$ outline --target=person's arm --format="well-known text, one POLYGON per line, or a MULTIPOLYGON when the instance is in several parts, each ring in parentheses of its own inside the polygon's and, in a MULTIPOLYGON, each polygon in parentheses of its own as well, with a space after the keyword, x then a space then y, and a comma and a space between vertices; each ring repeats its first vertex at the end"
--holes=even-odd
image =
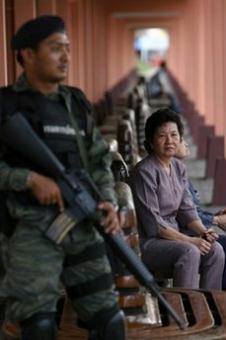
POLYGON ((31 171, 28 169, 22 168, 12 167, 2 160, 0 160, 0 190, 19 192, 22 191, 30 190, 34 196, 39 202, 40 204, 44 205, 57 204, 61 212, 64 208, 63 204, 63 200, 58 186, 55 181, 50 178, 31 171))
POLYGON ((204 226, 208 228, 214 225, 215 225, 221 228, 225 231, 226 229, 226 217, 225 210, 214 215, 214 214, 205 210, 201 207, 201 205, 198 192, 194 187, 190 180, 189 183, 189 190, 192 196, 193 201, 195 205, 199 216, 204 226))
POLYGON ((190 180, 188 178, 188 188, 192 198, 192 200, 195 206, 201 221, 201 225, 199 219, 198 221, 194 221, 189 227, 202 237, 210 241, 210 242, 214 242, 218 237, 218 236, 211 227, 214 223, 214 215, 211 213, 204 210, 201 206, 199 194, 197 190, 195 188, 190 180), (205 230, 203 232, 203 228, 204 226, 205 230))
POLYGON ((182 199, 180 207, 178 211, 178 220, 181 225, 185 226, 195 232, 197 235, 211 243, 213 243, 218 237, 212 228, 207 229, 200 218, 198 213, 197 206, 199 206, 199 198, 198 194, 193 187, 191 182, 188 180, 185 167, 181 174, 183 180, 184 186, 184 190, 182 199))
POLYGON ((217 226, 223 230, 224 231, 226 231, 226 215, 225 213, 223 214, 214 216, 213 220, 213 224, 217 226))
POLYGON ((181 233, 169 227, 170 228, 161 228, 159 232, 160 237, 164 239, 170 240, 187 242, 193 244, 198 247, 199 250, 202 255, 208 254, 211 248, 211 242, 202 238, 196 237, 191 237, 181 233))
POLYGON ((64 202, 63 197, 61 193, 61 191, 58 185, 52 178, 44 176, 32 171, 30 171, 27 181, 26 185, 27 189, 31 191, 33 195, 38 201, 41 205, 55 205, 55 203, 58 207, 60 212, 63 212, 64 208, 64 202))
POLYGON ((187 227, 195 232, 196 234, 205 239, 209 242, 212 243, 218 239, 218 234, 211 228, 206 229, 206 228, 201 221, 202 220, 195 220, 190 223, 189 223, 187 227))
POLYGON ((179 223, 180 226, 186 226, 187 228, 192 230, 200 236, 206 231, 206 228, 199 217, 196 206, 196 200, 197 198, 191 190, 188 180, 185 167, 183 163, 178 163, 180 171, 180 174, 179 174, 183 188, 183 193, 181 201, 180 206, 177 213, 177 219, 179 223))
POLYGON ((15 168, 10 167, 7 163, 0 159, 0 190, 11 191, 25 191, 27 188, 27 182, 29 174, 29 169, 15 168))
POLYGON ((107 144, 101 135, 100 131, 94 125, 92 130, 92 134, 88 149, 88 153, 89 165, 92 178, 97 186, 103 197, 103 202, 100 202, 99 209, 105 210, 106 215, 102 222, 105 227, 105 231, 109 233, 113 233, 117 232, 121 230, 117 213, 118 209, 117 200, 114 188, 114 182, 113 175, 111 171, 110 166, 112 161, 110 152, 107 144))
POLYGON ((94 125, 92 130, 92 134, 91 139, 89 143, 88 150, 88 155, 89 165, 91 176, 101 193, 105 200, 113 203, 113 205, 117 205, 117 201, 115 192, 114 187, 114 180, 113 175, 110 168, 112 160, 112 157, 110 153, 108 144, 103 138, 98 128, 94 125))
POLYGON ((214 214, 205 210, 201 207, 201 204, 199 194, 197 190, 195 188, 190 180, 188 180, 189 190, 190 193, 192 197, 193 202, 197 210, 199 217, 201 220, 204 226, 207 228, 211 227, 214 223, 214 214))
POLYGON ((207 228, 211 227, 214 223, 215 225, 214 218, 214 214, 205 210, 200 206, 197 206, 197 210, 199 217, 200 218, 202 222, 205 226, 207 228))
POLYGON ((189 242, 190 238, 190 237, 172 228, 168 227, 166 228, 160 228, 159 233, 160 238, 167 239, 167 240, 171 240, 180 241, 189 242))
POLYGON ((207 229, 206 228, 203 224, 200 219, 196 219, 198 220, 194 220, 187 224, 187 228, 188 228, 194 231, 197 235, 201 236, 206 233, 207 229))

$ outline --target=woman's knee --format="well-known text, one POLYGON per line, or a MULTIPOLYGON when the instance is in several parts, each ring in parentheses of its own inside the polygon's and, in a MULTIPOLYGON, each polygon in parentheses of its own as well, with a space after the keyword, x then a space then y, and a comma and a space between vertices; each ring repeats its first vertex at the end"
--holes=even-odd
POLYGON ((213 261, 220 263, 225 263, 225 252, 223 248, 220 243, 216 242, 215 242, 212 247, 211 254, 212 259, 213 257, 213 261))
POLYGON ((182 261, 185 265, 186 264, 190 266, 194 266, 198 267, 200 262, 200 258, 201 256, 200 251, 197 246, 188 243, 184 245, 183 250, 179 259, 179 263, 180 262, 182 261))

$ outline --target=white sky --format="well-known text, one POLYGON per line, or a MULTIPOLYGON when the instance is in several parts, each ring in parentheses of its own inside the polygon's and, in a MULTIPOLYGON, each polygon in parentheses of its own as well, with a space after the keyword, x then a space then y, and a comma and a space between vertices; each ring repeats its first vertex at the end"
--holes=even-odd
POLYGON ((149 29, 139 30, 136 32, 135 39, 135 48, 143 50, 155 50, 160 51, 167 50, 169 46, 169 36, 166 30, 165 30, 158 28, 153 28, 149 29))

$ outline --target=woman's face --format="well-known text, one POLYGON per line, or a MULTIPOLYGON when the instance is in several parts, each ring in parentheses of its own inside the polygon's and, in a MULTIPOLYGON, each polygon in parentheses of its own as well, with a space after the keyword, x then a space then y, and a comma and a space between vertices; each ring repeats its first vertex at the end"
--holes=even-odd
POLYGON ((154 154, 160 158, 161 159, 169 159, 175 155, 177 151, 178 147, 180 143, 180 135, 178 129, 177 124, 173 122, 168 122, 166 123, 165 123, 157 129, 154 135, 153 141, 151 144, 152 149, 154 154))

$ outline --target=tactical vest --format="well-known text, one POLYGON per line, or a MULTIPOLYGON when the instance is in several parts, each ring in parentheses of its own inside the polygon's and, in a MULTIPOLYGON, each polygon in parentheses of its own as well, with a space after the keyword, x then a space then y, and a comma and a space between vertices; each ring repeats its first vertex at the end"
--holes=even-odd
MULTIPOLYGON (((30 90, 18 92, 13 91, 11 86, 0 89, 0 118, 2 125, 9 116, 18 111, 23 114, 35 131, 65 166, 69 170, 72 168, 80 169, 81 165, 81 159, 78 150, 78 146, 76 141, 75 132, 70 121, 68 112, 62 98, 58 100, 49 99, 41 94, 30 90)), ((68 87, 72 94, 71 111, 75 116, 78 128, 86 145, 91 141, 92 119, 90 114, 91 110, 91 106, 83 94, 79 89, 68 87)), ((0 231, 9 237, 11 236, 14 230, 15 221, 11 217, 6 206, 7 192, 1 191, 0 196, 0 231)), ((26 159, 18 155, 13 151, 1 144, 0 149, 2 159, 11 166, 18 167, 27 168, 38 172, 39 169, 26 159)), ((18 192, 17 195, 26 205, 26 200, 31 201, 35 199, 27 192, 18 192)))
MULTIPOLYGON (((71 123, 70 118, 62 96, 57 99, 51 99, 37 92, 30 91, 30 90, 18 92, 13 91, 10 86, 1 90, 3 99, 2 108, 3 115, 2 118, 3 122, 9 116, 18 111, 23 114, 35 131, 64 165, 68 169, 74 168, 79 169, 82 165, 76 140, 75 131, 71 123)), ((91 118, 89 114, 91 110, 91 106, 80 90, 74 88, 70 88, 72 94, 71 111, 75 116, 79 131, 86 144, 88 142, 91 134, 91 118)), ((3 159, 10 165, 16 167, 28 168, 32 170, 38 171, 37 167, 34 168, 33 164, 20 156, 17 155, 9 149, 5 149, 3 159)))

